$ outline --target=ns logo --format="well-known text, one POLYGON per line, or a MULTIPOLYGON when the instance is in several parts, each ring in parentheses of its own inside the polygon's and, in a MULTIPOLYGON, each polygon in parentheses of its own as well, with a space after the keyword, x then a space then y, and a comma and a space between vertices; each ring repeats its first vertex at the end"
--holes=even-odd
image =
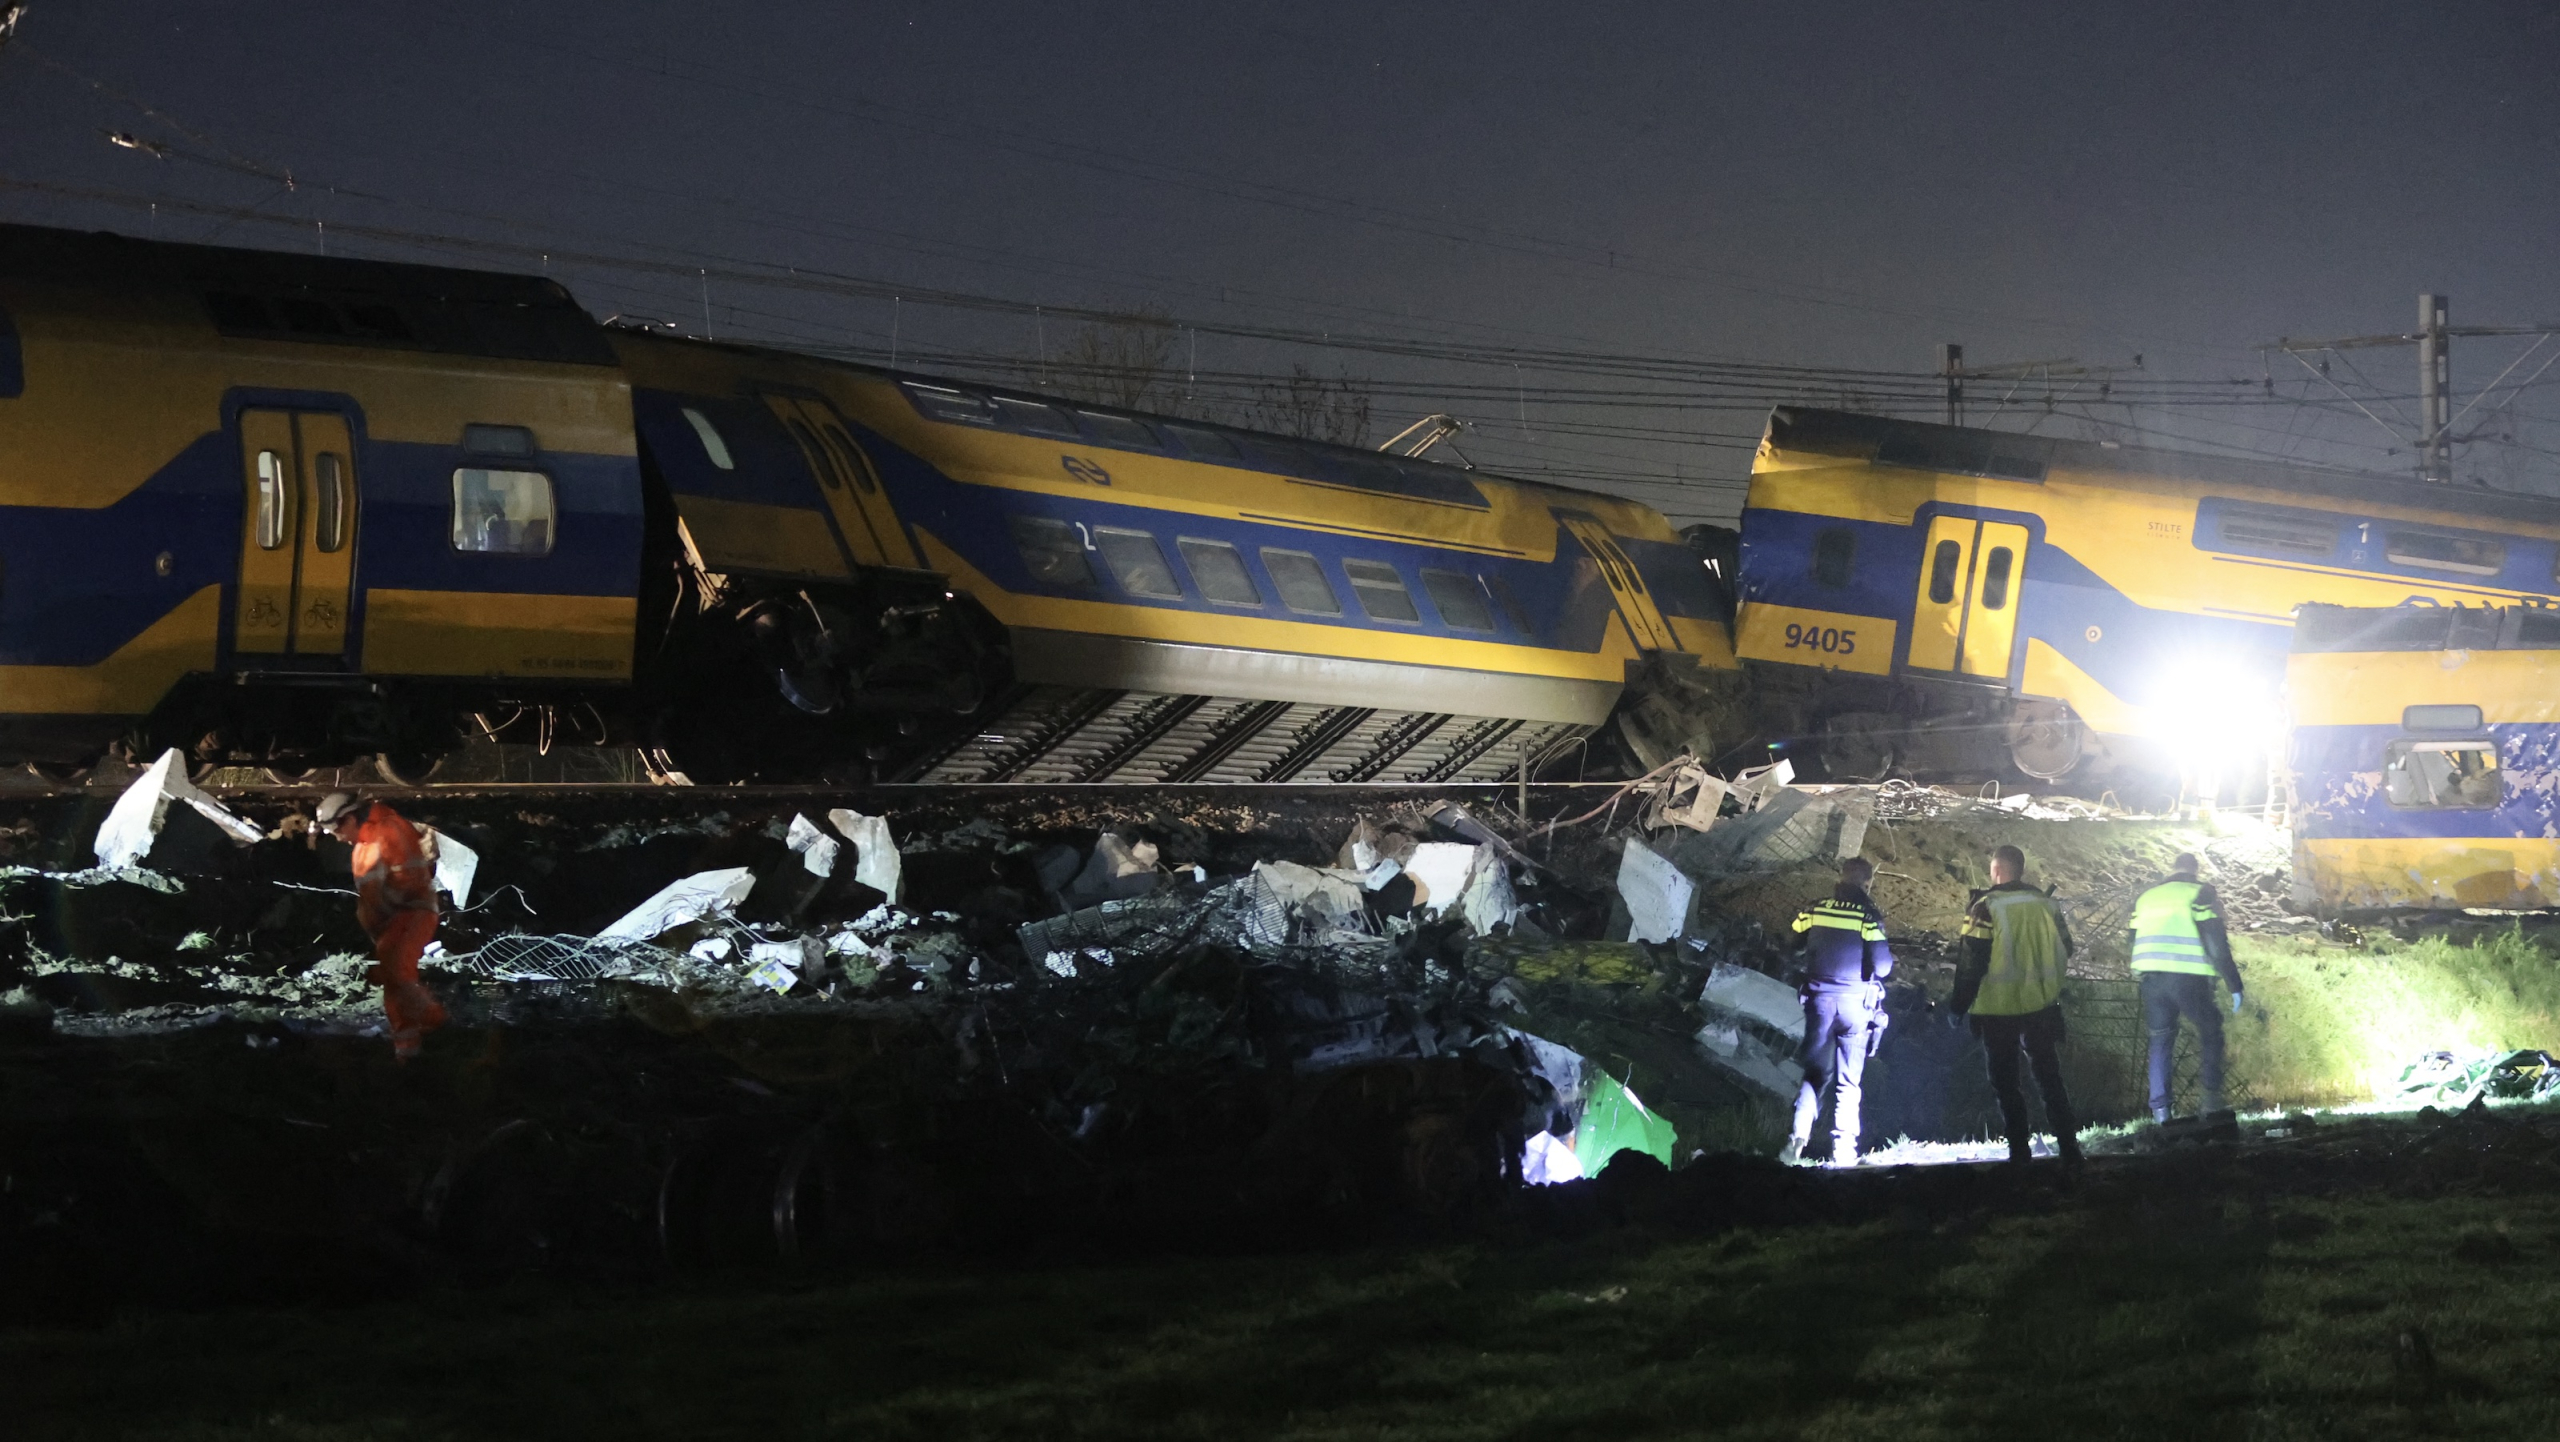
POLYGON ((1093 461, 1073 455, 1063 455, 1062 466, 1069 475, 1082 482, 1100 486, 1110 486, 1111 478, 1107 470, 1093 461))

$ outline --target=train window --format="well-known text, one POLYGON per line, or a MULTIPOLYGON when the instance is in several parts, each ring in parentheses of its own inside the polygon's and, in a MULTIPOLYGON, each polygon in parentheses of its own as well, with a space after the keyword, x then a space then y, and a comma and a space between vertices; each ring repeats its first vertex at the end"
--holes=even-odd
POLYGON ((837 462, 864 495, 878 492, 879 484, 868 459, 839 426, 831 421, 821 421, 819 429, 837 462))
POLYGON ((1932 554, 1927 594, 1931 603, 1940 605, 1953 604, 1962 558, 1962 544, 1955 539, 1939 541, 1932 554))
POLYGON ((1365 560, 1346 560, 1342 565, 1362 608, 1373 619, 1395 622, 1419 622, 1420 616, 1400 574, 1392 564, 1365 560))
POLYGON ((785 420, 786 426, 802 449, 811 469, 824 488, 831 490, 841 489, 845 483, 836 459, 827 449, 812 428, 796 417, 785 420))
POLYGON ((1134 595, 1178 600, 1183 594, 1157 539, 1149 532, 1096 526, 1092 535, 1111 572, 1123 589, 1134 595))
POLYGON ((997 395, 993 400, 998 424, 1010 429, 1041 435, 1073 437, 1077 434, 1074 425, 1061 408, 1040 402, 997 395))
POLYGON ((333 452, 321 452, 315 459, 315 541, 320 552, 334 553, 344 549, 348 540, 351 500, 343 457, 333 452))
POLYGON ((995 424, 994 412, 984 397, 956 389, 908 382, 903 387, 919 412, 932 419, 952 423, 985 426, 995 424))
POLYGON ((1496 629, 1481 583, 1471 574, 1425 568, 1421 573, 1424 587, 1442 618, 1453 630, 1490 632, 1496 629))
POLYGON ((1814 539, 1812 554, 1812 577, 1817 584, 1830 589, 1844 589, 1850 584, 1855 554, 1856 533, 1848 529, 1835 527, 1818 532, 1814 539))
POLYGON ((1291 610, 1306 614, 1340 616, 1343 608, 1320 563, 1311 555, 1303 552, 1265 548, 1259 553, 1285 605, 1291 610))
POLYGON ((2383 764, 2385 795, 2394 807, 2436 809, 2479 809, 2498 805, 2504 793, 2497 743, 2488 737, 2459 740, 2398 739, 2386 746, 2383 764))
POLYGON ((529 428, 511 425, 472 423, 464 426, 463 449, 471 454, 516 457, 532 457, 536 451, 535 435, 529 428))
POLYGON ((1985 561, 1982 597, 1982 604, 1986 610, 1999 610, 2008 603, 2015 554, 2009 547, 1995 547, 1989 551, 1985 561))
POLYGON ((1096 581, 1076 526, 1061 520, 1017 515, 1009 518, 1009 530, 1033 582, 1044 585, 1080 589, 1094 589, 1096 581))
POLYGON ((546 474, 531 471, 464 468, 453 472, 452 546, 458 551, 531 556, 547 555, 553 549, 554 511, 552 483, 546 474))
POLYGON ((257 489, 256 540, 261 549, 279 550, 285 542, 292 488, 290 460, 276 450, 261 450, 257 462, 257 489))
POLYGON ((2218 510, 2218 528, 2221 541, 2230 545, 2305 555, 2329 556, 2337 549, 2338 523, 2337 518, 2263 508, 2224 504, 2218 510))
POLYGON ((2543 649, 2560 647, 2560 612, 2542 608, 2523 609, 2518 613, 2514 643, 2518 648, 2543 649))
POLYGON ((1153 450, 1160 447, 1153 432, 1145 424, 1130 418, 1089 411, 1076 411, 1075 415, 1087 437, 1101 444, 1117 447, 1153 450))
POLYGON ((1229 438, 1216 432, 1193 426, 1167 423, 1163 425, 1164 431, 1176 438, 1192 456, 1220 461, 1237 459, 1240 455, 1238 448, 1229 438))
POLYGON ((2506 545, 2497 541, 2442 533, 2393 528, 2386 532, 2386 558, 2398 564, 2477 575, 2496 575, 2505 569, 2506 545))
POLYGON ((707 458, 716 468, 726 471, 735 469, 734 460, 723 438, 708 417, 700 409, 682 408, 681 413, 698 437, 707 458))
POLYGON ((1263 599, 1236 547, 1224 542, 1191 538, 1179 538, 1177 544, 1194 582, 1206 600, 1219 604, 1260 607, 1263 599))

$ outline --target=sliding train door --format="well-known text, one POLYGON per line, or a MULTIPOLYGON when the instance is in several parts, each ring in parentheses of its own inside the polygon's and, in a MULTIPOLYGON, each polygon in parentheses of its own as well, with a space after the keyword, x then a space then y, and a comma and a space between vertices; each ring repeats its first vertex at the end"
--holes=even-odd
POLYGON ((2023 578, 2028 530, 2022 525, 1939 515, 1931 520, 1922 558, 1906 664, 1912 669, 1997 682, 2008 678, 2016 639, 2016 609, 2023 578))
POLYGON ((344 416, 324 411, 247 410, 239 416, 243 458, 244 524, 234 628, 234 652, 244 657, 344 658, 349 653, 352 576, 358 507, 351 429, 344 416))

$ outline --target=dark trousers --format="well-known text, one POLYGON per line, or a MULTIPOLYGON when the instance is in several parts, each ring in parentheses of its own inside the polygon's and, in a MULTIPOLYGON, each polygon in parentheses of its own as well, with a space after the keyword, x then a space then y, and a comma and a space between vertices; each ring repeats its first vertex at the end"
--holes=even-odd
POLYGON ((1973 1016, 1973 1029, 1985 1045, 1988 1076, 1999 1102, 2012 1156, 2028 1154, 2030 1132, 2027 1108, 2019 1077, 2019 1062, 2022 1051, 2033 1073, 2057 1142, 2071 1142, 2078 1129, 2063 1082, 2057 1051, 2066 1031, 2059 1003, 2038 1012, 2019 1016, 1973 1016))
POLYGON ((1809 989, 1803 999, 1805 1030, 1797 1059, 1804 1072, 1794 1108, 1792 1136, 1800 1144, 1809 1143, 1825 1086, 1834 1086, 1834 1148, 1855 1154, 1861 1128, 1862 1078, 1875 1016, 1875 988, 1863 984, 1847 990, 1809 989))
POLYGON ((2140 995, 2149 1045, 2148 1077, 2150 1105, 2156 1115, 2167 1112, 2171 1104, 2172 1063, 2181 1017, 2194 1024, 2198 1036, 2201 1084, 2208 1110, 2223 1105, 2225 1048, 2222 1017, 2215 1003, 2214 977, 2207 975, 2159 971, 2139 972, 2140 995))

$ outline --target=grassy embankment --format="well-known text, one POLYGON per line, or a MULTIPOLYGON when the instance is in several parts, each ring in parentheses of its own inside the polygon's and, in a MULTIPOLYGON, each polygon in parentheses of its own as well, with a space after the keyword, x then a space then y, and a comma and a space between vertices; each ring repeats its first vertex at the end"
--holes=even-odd
POLYGON ((539 1287, 443 1295, 339 1311, 132 1315, 98 1329, 0 1333, 9 1436, 202 1439, 689 1438, 1459 1438, 1724 1436, 1737 1438, 2366 1437, 2533 1435, 2560 1419, 2560 1308, 2552 1305, 2560 1226, 2546 1196, 2409 1198, 2378 1191, 2287 1201, 2201 1184, 2136 1188, 2037 1210, 1687 1237, 1616 1231, 1586 1241, 1151 1265, 594 1293, 539 1287))

